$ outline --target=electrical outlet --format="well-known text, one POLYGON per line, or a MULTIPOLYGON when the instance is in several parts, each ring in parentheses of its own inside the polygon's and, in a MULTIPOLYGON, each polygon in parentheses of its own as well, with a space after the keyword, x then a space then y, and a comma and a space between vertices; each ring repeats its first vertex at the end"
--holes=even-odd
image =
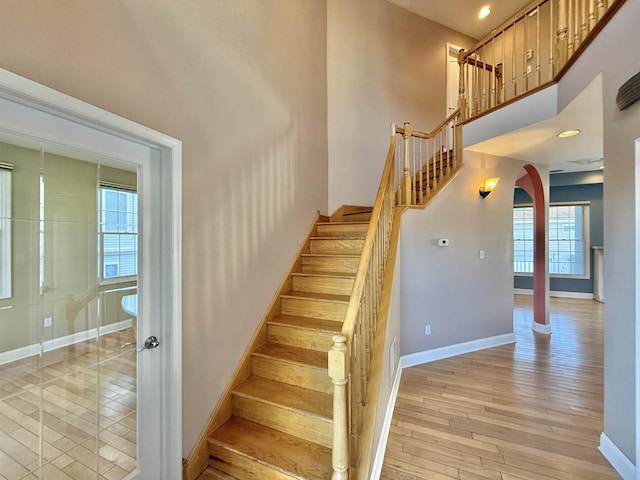
POLYGON ((479 259, 485 259, 485 251, 483 250, 479 250, 479 259))
POLYGON ((425 327, 425 335, 430 335, 431 331, 431 329, 430 324, 426 324, 425 327))
POLYGON ((48 317, 44 318, 44 327, 47 328, 52 326, 52 317, 48 317))
POLYGON ((532 66, 530 65, 528 65, 526 71, 527 69, 527 74, 531 74, 532 72, 532 66))

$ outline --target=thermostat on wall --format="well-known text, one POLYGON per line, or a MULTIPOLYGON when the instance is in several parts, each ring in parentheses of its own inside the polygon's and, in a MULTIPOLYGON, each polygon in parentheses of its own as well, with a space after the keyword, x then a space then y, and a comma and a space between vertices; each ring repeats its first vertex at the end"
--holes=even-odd
POLYGON ((449 246, 449 239, 442 238, 444 239, 438 239, 438 246, 442 247, 446 247, 449 246))

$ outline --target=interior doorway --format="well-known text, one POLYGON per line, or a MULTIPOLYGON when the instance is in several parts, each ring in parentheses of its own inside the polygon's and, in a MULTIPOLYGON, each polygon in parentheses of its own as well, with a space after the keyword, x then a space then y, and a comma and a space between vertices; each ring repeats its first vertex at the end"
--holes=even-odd
POLYGON ((0 197, 0 328, 7 333, 0 336, 0 416, 0 479, 49 478, 179 478, 181 474, 181 436, 180 171, 181 155, 180 142, 0 69, 0 154, 3 170, 0 197), (157 342, 144 342, 154 336, 157 342))

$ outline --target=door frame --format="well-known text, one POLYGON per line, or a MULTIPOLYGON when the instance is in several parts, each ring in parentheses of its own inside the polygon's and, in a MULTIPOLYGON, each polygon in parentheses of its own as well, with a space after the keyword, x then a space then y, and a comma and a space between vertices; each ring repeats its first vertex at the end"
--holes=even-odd
POLYGON ((138 354, 138 373, 144 380, 139 382, 138 401, 145 406, 138 414, 138 470, 127 478, 140 477, 171 480, 182 477, 182 387, 181 254, 182 142, 0 68, 0 135, 23 137, 28 144, 46 144, 46 148, 60 154, 82 152, 85 158, 102 160, 115 159, 138 165, 139 205, 141 213, 139 221, 140 263, 138 278, 138 343, 143 343, 147 336, 156 335, 162 347, 138 354), (144 439, 157 439, 157 451, 143 451, 140 447, 143 431, 144 439))

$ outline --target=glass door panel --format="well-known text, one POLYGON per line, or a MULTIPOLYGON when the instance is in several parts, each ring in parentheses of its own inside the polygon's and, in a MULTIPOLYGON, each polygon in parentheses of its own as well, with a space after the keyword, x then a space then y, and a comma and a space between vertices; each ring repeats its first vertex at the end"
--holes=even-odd
POLYGON ((82 160, 23 145, 19 138, 16 144, 0 143, 0 480, 124 478, 137 468, 137 374, 136 331, 137 293, 137 171, 131 166, 82 160), (119 253, 111 264, 121 262, 125 276, 115 275, 105 278, 102 233, 101 184, 119 185, 126 191, 123 220, 128 221, 121 244, 129 250, 119 253), (10 172, 10 207, 4 209, 2 201, 7 182, 3 182, 2 169, 10 172), (3 248, 9 248, 10 262, 3 261, 3 248), (2 280, 10 277, 9 289, 3 287, 2 280))

